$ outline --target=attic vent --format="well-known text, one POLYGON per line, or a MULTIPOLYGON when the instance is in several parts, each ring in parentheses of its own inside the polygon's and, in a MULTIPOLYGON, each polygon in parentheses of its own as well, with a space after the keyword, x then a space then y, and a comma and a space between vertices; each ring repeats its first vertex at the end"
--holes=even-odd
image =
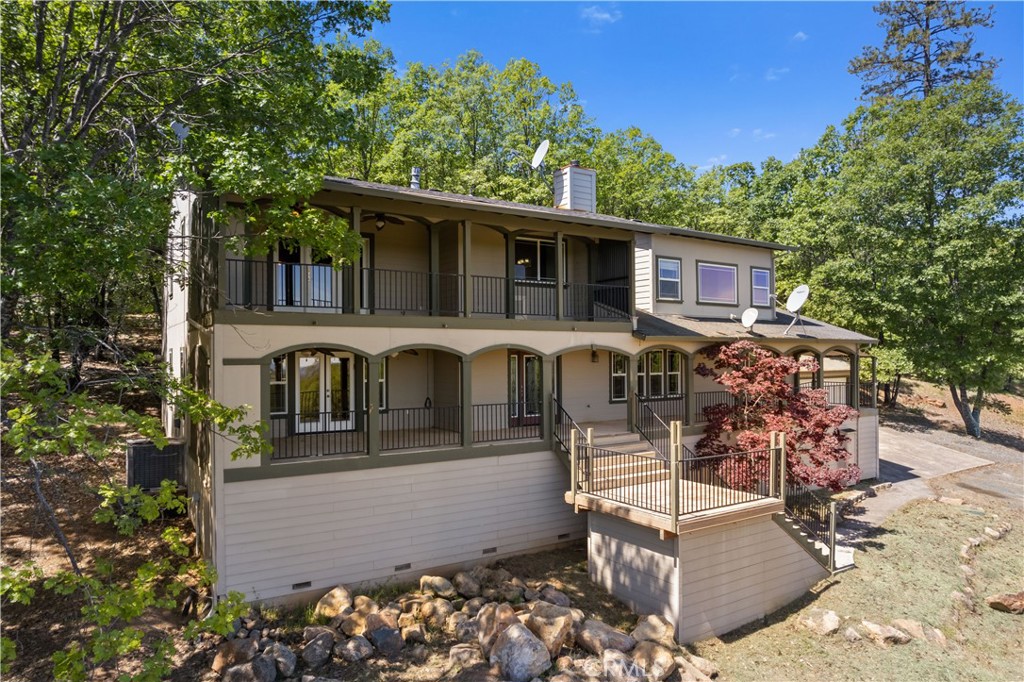
POLYGON ((126 480, 128 486, 138 485, 144 490, 152 490, 159 489, 162 481, 166 479, 176 481, 180 484, 184 483, 183 468, 185 444, 180 441, 169 443, 160 451, 151 440, 129 440, 127 444, 126 461, 126 480))

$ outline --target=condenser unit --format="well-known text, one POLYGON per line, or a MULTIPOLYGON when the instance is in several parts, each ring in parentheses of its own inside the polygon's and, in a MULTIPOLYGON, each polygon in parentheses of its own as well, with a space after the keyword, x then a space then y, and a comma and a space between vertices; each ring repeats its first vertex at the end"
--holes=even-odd
POLYGON ((135 439, 127 441, 126 460, 126 477, 128 486, 138 485, 145 490, 159 489, 163 480, 177 481, 180 487, 184 485, 184 459, 185 443, 181 441, 171 441, 161 450, 150 440, 135 439))

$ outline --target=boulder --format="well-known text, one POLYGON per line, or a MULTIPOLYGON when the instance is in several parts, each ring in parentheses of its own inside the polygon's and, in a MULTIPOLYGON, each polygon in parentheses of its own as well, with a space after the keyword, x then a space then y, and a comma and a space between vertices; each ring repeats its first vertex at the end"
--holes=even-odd
POLYGON ((479 664, 484 663, 484 658, 479 646, 475 644, 463 643, 451 647, 449 654, 449 660, 451 664, 466 668, 479 664))
POLYGON ((476 598, 480 595, 481 587, 480 582, 469 573, 465 572, 459 572, 454 575, 452 579, 451 584, 459 595, 468 599, 476 598))
POLYGON ((354 610, 365 615, 379 611, 379 605, 370 597, 363 595, 359 595, 354 598, 353 606, 354 610))
POLYGON ((602 655, 602 664, 605 676, 608 682, 647 682, 646 672, 627 655, 620 651, 613 649, 606 649, 602 655))
POLYGON ((334 643, 334 637, 329 633, 325 632, 318 635, 306 644, 302 652, 302 656, 303 660, 309 668, 315 669, 323 665, 330 659, 334 643))
POLYGON ((862 640, 862 637, 858 631, 854 627, 850 626, 844 631, 843 636, 846 641, 852 643, 858 642, 862 640))
POLYGON ((838 616, 834 611, 818 608, 811 608, 801 615, 797 620, 798 624, 810 631, 822 636, 827 636, 835 634, 839 630, 840 624, 840 620, 838 616))
POLYGON ((947 644, 947 639, 943 633, 937 628, 929 628, 926 632, 926 639, 929 643, 934 644, 944 649, 947 644))
POLYGON ((360 635, 365 633, 366 618, 368 614, 364 614, 355 610, 340 623, 339 630, 345 635, 349 637, 360 635))
POLYGON ((303 640, 306 644, 322 634, 330 634, 335 640, 340 639, 338 633, 335 629, 325 626, 308 626, 303 629, 303 640))
POLYGON ((346 661, 351 663, 359 661, 374 654, 373 645, 364 637, 360 635, 356 635, 343 643, 338 644, 335 648, 335 653, 346 661))
POLYGON ((274 682, 277 678, 277 670, 274 660, 265 656, 259 656, 248 662, 227 669, 223 674, 222 682, 274 682))
POLYGON ((632 652, 633 662, 643 670, 647 679, 656 682, 661 682, 675 671, 676 664, 671 650, 658 642, 645 640, 637 643, 632 652))
POLYGON ((1020 614, 1024 613, 1024 591, 1016 593, 1006 593, 990 596, 985 600, 989 607, 995 610, 1015 614, 1020 614))
POLYGON ((550 668, 551 663, 547 648, 529 629, 520 623, 516 623, 504 629, 493 644, 490 655, 490 664, 498 666, 503 678, 513 682, 528 682, 550 668))
POLYGON ((515 623, 519 622, 515 612, 508 604, 498 604, 490 603, 483 608, 477 616, 478 626, 478 641, 485 657, 489 656, 492 646, 503 630, 515 623))
POLYGON ((636 642, 647 641, 655 642, 667 647, 675 647, 675 625, 662 616, 654 615, 641 616, 636 626, 630 634, 636 642))
POLYGON ((439 598, 425 602, 420 608, 420 616, 426 624, 437 629, 443 629, 449 616, 455 611, 451 603, 447 599, 439 598))
POLYGON ((570 637, 572 632, 573 622, 572 614, 568 608, 558 606, 545 602, 538 602, 526 617, 525 624, 532 633, 543 642, 549 653, 550 658, 554 659, 570 637))
POLYGON ((911 636, 912 638, 921 640, 925 638, 924 628, 920 622, 910 619, 896 619, 892 621, 892 625, 911 636))
POLYGON ((297 662, 297 657, 289 647, 279 642, 275 642, 266 647, 262 656, 268 657, 274 661, 277 672, 284 677, 289 677, 294 674, 297 662))
POLYGON ((479 633, 479 621, 475 618, 460 622, 456 627, 455 632, 456 639, 461 643, 477 642, 479 633))
POLYGON ((343 585, 339 585, 322 597, 317 604, 314 613, 314 617, 334 618, 344 609, 353 605, 353 597, 349 589, 343 585))
POLYGON ((541 600, 558 606, 567 607, 571 606, 571 602, 568 596, 559 590, 547 584, 539 593, 539 599, 541 600))
POLYGON ((718 666, 714 662, 702 657, 692 654, 687 653, 686 658, 692 666, 708 678, 712 679, 717 678, 720 672, 718 666))
POLYGON ((375 647, 377 651, 389 657, 393 657, 398 655, 404 647, 405 643, 399 630, 385 627, 374 630, 368 634, 368 638, 375 647))
POLYGON ((516 585, 509 581, 507 581, 498 586, 498 600, 515 604, 524 601, 524 588, 516 585))
POLYGON ((421 644, 426 643, 426 636, 424 626, 418 623, 413 625, 402 628, 401 631, 402 639, 408 644, 421 644))
POLYGON ((457 611, 448 616, 444 625, 444 631, 449 634, 454 635, 457 631, 458 625, 463 622, 469 620, 469 616, 463 612, 457 611))
POLYGON ((487 600, 481 597, 477 597, 468 600, 461 610, 471 617, 476 616, 483 607, 488 603, 487 600))
POLYGON ((257 642, 247 638, 229 640, 218 647, 211 669, 219 674, 228 668, 249 662, 255 657, 258 652, 257 642))
POLYGON ((420 578, 419 588, 425 594, 433 594, 441 597, 452 598, 458 597, 458 593, 452 583, 445 578, 440 576, 429 576, 425 575, 420 578))
POLYGON ((973 600, 967 595, 966 590, 962 592, 958 591, 954 591, 950 594, 954 607, 958 607, 969 612, 976 612, 976 607, 973 600))
POLYGON ((415 614, 409 613, 402 613, 399 617, 397 621, 397 626, 400 628, 408 627, 412 625, 417 623, 417 618, 415 614))
POLYGON ((588 619, 581 626, 576 636, 576 644, 587 651, 602 656, 605 650, 610 649, 624 652, 628 652, 635 646, 636 642, 631 636, 623 632, 596 620, 588 619))
POLYGON ((375 613, 370 613, 365 617, 364 628, 365 632, 371 632, 378 629, 385 628, 398 628, 398 618, 392 613, 388 611, 382 611, 375 613))
POLYGON ((881 625, 866 620, 862 620, 862 626, 870 638, 880 645, 897 644, 905 644, 911 641, 911 637, 904 632, 891 626, 881 625))

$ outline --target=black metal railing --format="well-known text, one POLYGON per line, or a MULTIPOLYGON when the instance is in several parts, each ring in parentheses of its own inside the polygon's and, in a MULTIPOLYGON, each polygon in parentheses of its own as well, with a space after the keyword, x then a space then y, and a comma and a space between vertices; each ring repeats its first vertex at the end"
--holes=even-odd
POLYGON ((710 407, 721 404, 731 405, 735 403, 735 398, 731 392, 727 391, 708 391, 695 393, 695 405, 696 411, 695 415, 696 423, 706 423, 707 419, 705 414, 705 410, 710 407))
POLYGON ((651 444, 660 457, 666 459, 670 456, 671 433, 668 425, 652 407, 651 402, 634 393, 633 398, 635 406, 635 426, 639 434, 651 444))
POLYGON ((308 412, 298 415, 273 416, 270 421, 270 442, 273 448, 271 461, 291 460, 331 455, 362 453, 366 452, 365 414, 329 412, 315 413, 308 412), (359 420, 358 425, 354 418, 359 420))
POLYGON ((564 285, 563 304, 563 314, 568 319, 584 321, 621 320, 630 318, 630 306, 629 286, 579 283, 568 283, 564 285))
POLYGON ((670 491, 669 472, 665 461, 638 454, 621 452, 584 445, 577 445, 577 491, 637 508, 667 515, 670 509, 670 491))
POLYGON ((418 448, 453 446, 461 444, 461 405, 449 406, 389 409, 380 413, 381 450, 385 451, 418 448))
POLYGON ((524 403, 493 403, 489 404, 473 404, 472 410, 474 441, 479 443, 502 441, 536 439, 541 438, 541 417, 538 413, 540 406, 524 403))
POLYGON ((851 383, 844 381, 825 381, 824 388, 829 405, 850 405, 850 399, 851 383))
POLYGON ((681 421, 688 426, 687 407, 687 399, 685 395, 672 395, 674 396, 650 397, 640 397, 640 400, 649 406, 661 420, 667 424, 673 421, 681 421))
POLYGON ((394 313, 426 315, 435 314, 454 316, 462 313, 462 276, 458 274, 421 272, 374 268, 363 268, 363 307, 370 312, 394 313))
POLYGON ((877 390, 877 385, 870 383, 866 384, 861 384, 859 391, 859 406, 863 408, 872 408, 876 406, 874 401, 877 390))
POLYGON ((556 398, 552 397, 552 405, 553 437, 558 446, 566 453, 570 452, 571 434, 575 429, 577 435, 577 444, 587 444, 586 434, 571 417, 568 412, 564 409, 556 398))
POLYGON ((835 505, 830 501, 823 499, 804 483, 796 479, 788 478, 783 487, 783 497, 787 515, 815 540, 827 547, 829 551, 826 569, 835 570, 835 523, 835 505))
POLYGON ((350 312, 352 308, 351 289, 352 268, 348 265, 337 267, 327 264, 308 264, 226 259, 226 286, 225 301, 227 305, 249 308, 311 308, 332 311, 350 312))
POLYGON ((507 292, 508 280, 503 277, 480 275, 473 275, 471 279, 473 298, 472 313, 476 314, 505 316, 507 311, 507 292))
POLYGON ((767 449, 705 456, 697 456, 688 451, 679 463, 681 480, 697 484, 686 486, 687 494, 681 502, 681 513, 690 513, 718 509, 769 497, 772 477, 772 467, 781 455, 781 449, 767 449))
POLYGON ((552 319, 557 316, 556 287, 554 281, 546 280, 515 280, 513 284, 513 309, 515 317, 530 318, 543 318, 552 319))

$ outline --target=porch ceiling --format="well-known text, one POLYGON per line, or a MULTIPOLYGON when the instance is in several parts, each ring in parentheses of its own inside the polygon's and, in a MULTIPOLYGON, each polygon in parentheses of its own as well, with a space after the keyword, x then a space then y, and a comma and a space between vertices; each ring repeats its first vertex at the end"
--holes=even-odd
POLYGON ((877 339, 843 328, 802 316, 802 324, 798 323, 793 326, 788 335, 783 335, 795 317, 784 310, 777 310, 775 320, 757 320, 752 332, 747 332, 739 321, 705 318, 697 318, 666 314, 654 314, 638 311, 638 321, 635 335, 643 339, 654 340, 660 339, 717 340, 805 340, 838 341, 865 343, 877 343, 877 339))

